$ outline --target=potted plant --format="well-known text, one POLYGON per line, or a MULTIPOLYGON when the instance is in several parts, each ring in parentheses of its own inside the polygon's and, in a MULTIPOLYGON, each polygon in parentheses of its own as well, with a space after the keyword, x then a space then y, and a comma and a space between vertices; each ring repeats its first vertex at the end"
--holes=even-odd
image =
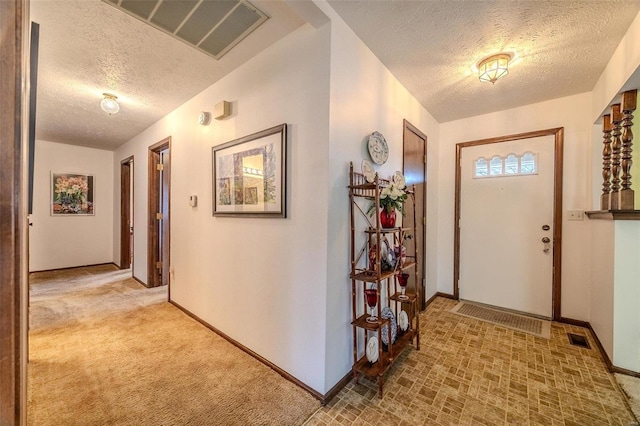
MULTIPOLYGON (((396 217, 396 210, 403 214, 404 214, 403 207, 403 202, 407 199, 407 195, 404 190, 405 186, 401 187, 392 181, 390 184, 382 189, 380 193, 379 206, 381 207, 380 218, 380 223, 383 228, 390 228, 395 227, 396 217)), ((375 206, 371 205, 369 209, 369 213, 375 210, 375 206)))

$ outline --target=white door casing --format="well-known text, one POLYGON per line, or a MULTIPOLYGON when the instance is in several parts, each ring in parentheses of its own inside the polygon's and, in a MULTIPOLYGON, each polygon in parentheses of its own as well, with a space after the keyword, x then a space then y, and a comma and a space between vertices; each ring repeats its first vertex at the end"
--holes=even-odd
POLYGON ((490 144, 464 147, 461 151, 460 210, 460 272, 458 284, 460 298, 551 318, 553 311, 553 290, 554 180, 554 135, 545 136, 490 144), (510 153, 520 156, 528 152, 535 154, 537 158, 537 174, 525 175, 474 178, 475 162, 480 156, 488 160, 497 155, 505 159, 510 153), (543 240, 546 236, 550 240, 545 253, 543 240), (543 230, 544 225, 548 226, 549 230, 543 230))

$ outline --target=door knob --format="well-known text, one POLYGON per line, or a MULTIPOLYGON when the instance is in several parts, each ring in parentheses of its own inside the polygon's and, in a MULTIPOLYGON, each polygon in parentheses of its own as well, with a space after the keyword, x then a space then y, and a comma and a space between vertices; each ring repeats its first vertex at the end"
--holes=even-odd
POLYGON ((543 236, 542 241, 544 244, 543 252, 548 253, 550 250, 550 243, 551 241, 549 237, 544 237, 543 236))
POLYGON ((542 237, 542 242, 546 244, 550 243, 550 238, 546 237, 544 237, 543 239, 542 237))

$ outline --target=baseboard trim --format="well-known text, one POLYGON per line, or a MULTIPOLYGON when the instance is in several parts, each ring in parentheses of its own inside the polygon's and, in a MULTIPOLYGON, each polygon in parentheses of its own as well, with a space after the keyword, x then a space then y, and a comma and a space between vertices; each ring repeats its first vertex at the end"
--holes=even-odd
POLYGON ((284 378, 295 384, 312 395, 314 398, 318 399, 321 403, 325 404, 325 396, 316 391, 273 363, 253 351, 219 330, 199 317, 177 303, 170 299, 169 302, 188 316, 202 324, 204 326, 212 331, 238 348, 275 371, 284 378))
POLYGON ((612 373, 619 373, 628 375, 636 377, 640 377, 640 373, 638 373, 618 367, 614 366, 611 360, 605 350, 601 342, 592 326, 590 322, 563 317, 562 317, 557 321, 559 322, 582 327, 587 328, 590 332, 603 359, 606 365, 608 370, 612 373))
POLYGON ((578 326, 590 329, 593 333, 593 330, 589 322, 585 321, 568 318, 564 317, 560 317, 559 321, 558 319, 557 321, 561 323, 578 326))
POLYGON ((427 301, 425 305, 425 308, 429 306, 437 297, 441 297, 449 299, 458 300, 457 298, 456 298, 451 294, 440 292, 436 292, 435 294, 430 297, 427 301))
POLYGON ((611 372, 616 373, 622 374, 638 378, 640 378, 640 373, 630 370, 615 366, 611 366, 611 372))
POLYGON ((90 264, 86 265, 82 265, 70 267, 58 268, 42 270, 33 271, 29 271, 29 273, 53 272, 72 270, 89 267, 106 266, 111 265, 118 269, 120 269, 118 265, 113 262, 105 262, 107 263, 90 264))
POLYGON ((558 322, 581 327, 588 329, 606 365, 608 370, 612 373, 614 367, 600 340, 597 335, 595 331, 589 322, 565 317, 560 317, 558 322))
POLYGON ((149 288, 148 285, 134 275, 132 273, 132 279, 139 283, 140 284, 147 288, 149 288))
POLYGON ((323 406, 329 402, 352 380, 353 376, 353 372, 351 370, 322 397, 321 402, 323 406))

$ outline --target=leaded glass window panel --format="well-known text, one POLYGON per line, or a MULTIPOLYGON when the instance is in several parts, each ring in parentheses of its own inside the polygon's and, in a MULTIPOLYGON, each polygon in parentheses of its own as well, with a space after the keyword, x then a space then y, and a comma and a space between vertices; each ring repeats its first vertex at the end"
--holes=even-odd
POLYGON ((502 158, 498 156, 495 156, 491 159, 490 164, 490 170, 489 174, 492 176, 498 175, 502 175, 503 173, 503 162, 502 158))

